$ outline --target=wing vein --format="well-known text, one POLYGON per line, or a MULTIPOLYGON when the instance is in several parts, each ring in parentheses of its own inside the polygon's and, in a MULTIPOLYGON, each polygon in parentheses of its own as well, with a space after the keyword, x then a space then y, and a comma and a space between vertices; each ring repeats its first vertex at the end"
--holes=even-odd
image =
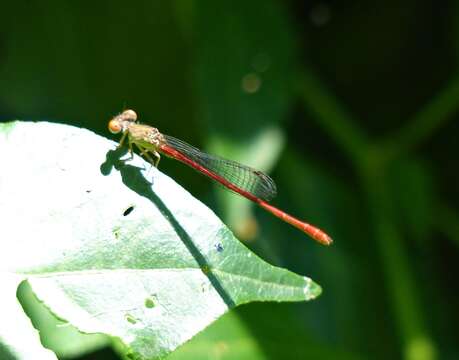
POLYGON ((275 182, 269 176, 262 172, 242 164, 216 156, 208 154, 185 142, 170 136, 164 134, 164 138, 167 144, 200 165, 212 172, 220 176, 240 189, 250 193, 263 200, 268 201, 275 197, 277 193, 275 182))

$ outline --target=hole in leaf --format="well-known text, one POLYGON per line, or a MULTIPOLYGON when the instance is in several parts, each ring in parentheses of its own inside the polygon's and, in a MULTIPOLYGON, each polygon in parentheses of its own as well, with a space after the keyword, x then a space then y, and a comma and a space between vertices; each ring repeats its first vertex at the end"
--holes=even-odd
POLYGON ((128 207, 123 213, 123 216, 127 216, 134 210, 134 206, 132 206, 128 207))
POLYGON ((151 297, 147 297, 145 300, 145 307, 147 308, 151 308, 155 307, 155 303, 153 298, 151 297))
POLYGON ((129 323, 134 324, 138 323, 137 322, 136 318, 129 314, 126 314, 126 319, 129 323))

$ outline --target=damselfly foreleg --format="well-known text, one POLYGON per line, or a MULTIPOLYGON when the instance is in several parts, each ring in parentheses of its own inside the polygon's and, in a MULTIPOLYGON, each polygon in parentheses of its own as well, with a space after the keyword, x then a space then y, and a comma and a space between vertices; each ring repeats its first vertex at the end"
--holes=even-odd
POLYGON ((136 143, 135 145, 138 147, 141 152, 140 151, 140 156, 144 156, 153 166, 157 168, 161 157, 159 153, 155 150, 152 151, 152 150, 145 148, 140 145, 136 143), (155 158, 154 160, 149 154, 150 152, 155 158))

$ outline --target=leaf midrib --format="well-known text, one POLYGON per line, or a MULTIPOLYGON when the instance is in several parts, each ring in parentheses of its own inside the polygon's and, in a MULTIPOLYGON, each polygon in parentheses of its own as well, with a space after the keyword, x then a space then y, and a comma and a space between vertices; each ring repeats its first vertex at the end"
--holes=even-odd
MULTIPOLYGON (((162 271, 167 272, 203 271, 199 268, 162 268, 158 269, 108 269, 88 270, 84 270, 61 272, 49 272, 45 274, 28 274, 29 277, 42 278, 62 277, 69 276, 81 276, 104 275, 105 273, 120 272, 124 273, 127 272, 137 273, 158 272, 162 271)), ((310 287, 310 284, 305 284, 305 286, 297 286, 284 284, 280 284, 273 282, 266 281, 244 275, 229 272, 216 269, 212 269, 212 273, 218 273, 224 276, 230 276, 245 279, 260 284, 268 284, 276 288, 304 289, 306 287, 310 287)))

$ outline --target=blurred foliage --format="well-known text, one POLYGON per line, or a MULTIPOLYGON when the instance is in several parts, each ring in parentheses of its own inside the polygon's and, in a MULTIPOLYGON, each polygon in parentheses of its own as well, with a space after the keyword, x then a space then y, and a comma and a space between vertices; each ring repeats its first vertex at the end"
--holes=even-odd
MULTIPOLYGON (((182 0, 168 1, 137 1, 63 2, 55 1, 6 2, 2 7, 4 18, 0 25, 0 119, 54 120, 88 128, 107 136, 106 119, 126 107, 136 108, 142 120, 158 127, 161 131, 227 156, 270 171, 280 190, 275 204, 328 230, 336 241, 332 248, 321 248, 276 219, 210 186, 208 181, 172 161, 163 160, 160 168, 221 214, 231 227, 252 239, 248 244, 267 260, 301 273, 308 273, 324 287, 324 294, 314 303, 285 305, 269 304, 250 305, 225 316, 174 354, 171 358, 291 358, 454 359, 459 357, 457 268, 459 236, 459 174, 457 162, 459 87, 457 50, 459 42, 459 7, 456 2, 414 1, 368 2, 361 0, 343 2, 331 1, 268 0, 219 2, 182 0), (278 134, 271 147, 264 145, 258 151, 250 146, 269 128, 278 134), (236 223, 252 217, 242 229, 236 229, 236 223), (228 353, 234 341, 243 348, 228 353)), ((101 352, 85 358, 116 358, 112 353, 101 352)))

